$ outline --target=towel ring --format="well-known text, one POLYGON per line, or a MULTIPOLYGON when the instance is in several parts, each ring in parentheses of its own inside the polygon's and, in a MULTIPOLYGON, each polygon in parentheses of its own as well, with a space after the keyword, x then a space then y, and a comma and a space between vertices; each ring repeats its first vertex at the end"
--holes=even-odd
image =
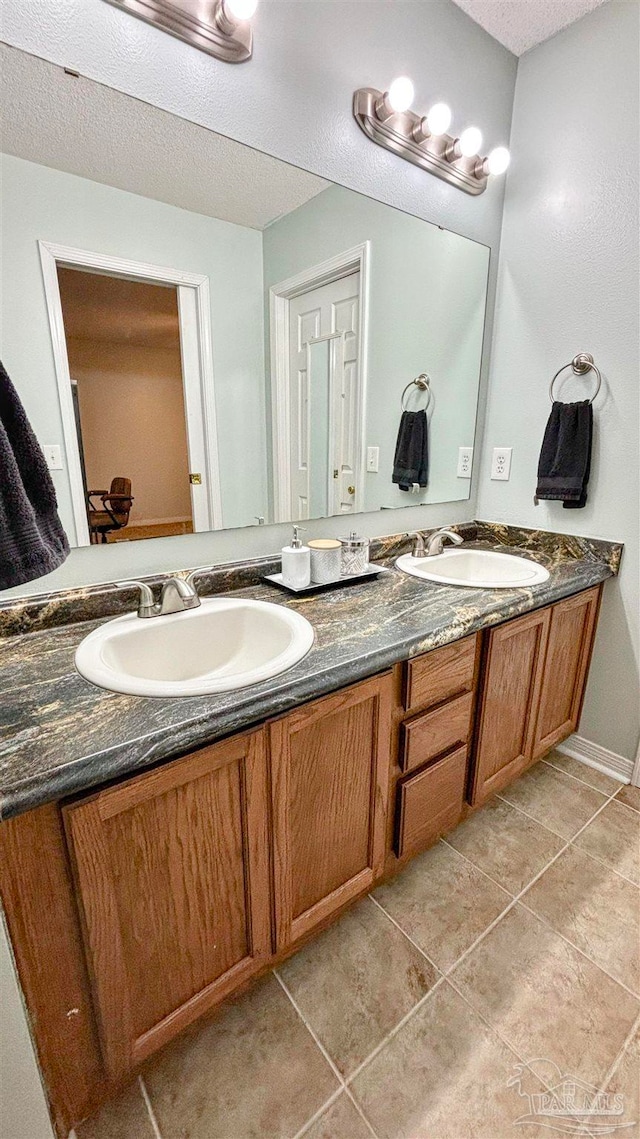
POLYGON ((595 364, 592 354, 583 352, 576 355, 570 363, 562 367, 557 371, 552 380, 549 389, 549 396, 552 403, 554 402, 553 387, 556 380, 565 369, 572 368, 575 375, 584 375, 590 371, 596 372, 597 380, 596 389, 589 403, 593 404, 600 390, 602 379, 600 371, 595 364))
POLYGON ((427 373, 422 373, 407 384, 402 393, 401 400, 401 408, 403 412, 407 410, 405 406, 405 397, 410 388, 415 385, 419 390, 427 392, 427 402, 423 410, 426 412, 431 404, 432 396, 430 385, 430 378, 427 373))

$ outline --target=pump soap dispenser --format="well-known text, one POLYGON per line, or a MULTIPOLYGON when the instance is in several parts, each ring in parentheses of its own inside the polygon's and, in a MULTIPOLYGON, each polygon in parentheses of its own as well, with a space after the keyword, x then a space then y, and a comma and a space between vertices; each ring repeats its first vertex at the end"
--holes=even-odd
POLYGON ((299 531, 305 529, 294 524, 291 545, 282 548, 282 583, 290 588, 302 589, 308 586, 311 578, 310 559, 310 548, 303 545, 299 537, 299 531))

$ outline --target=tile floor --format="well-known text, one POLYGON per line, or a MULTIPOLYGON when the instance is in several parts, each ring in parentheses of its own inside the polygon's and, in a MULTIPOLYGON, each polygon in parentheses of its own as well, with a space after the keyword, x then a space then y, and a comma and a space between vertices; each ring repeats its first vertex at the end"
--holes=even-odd
POLYGON ((198 1027, 147 1066, 137 1083, 77 1130, 77 1139, 456 1139, 548 1139, 564 1134, 599 1135, 608 1120, 595 1114, 580 1123, 529 1115, 529 1098, 554 1086, 565 1076, 624 1099, 612 1135, 640 1137, 638 1090, 640 1062, 639 888, 640 792, 555 752, 388 883, 357 904, 340 921, 214 1019, 198 1027))

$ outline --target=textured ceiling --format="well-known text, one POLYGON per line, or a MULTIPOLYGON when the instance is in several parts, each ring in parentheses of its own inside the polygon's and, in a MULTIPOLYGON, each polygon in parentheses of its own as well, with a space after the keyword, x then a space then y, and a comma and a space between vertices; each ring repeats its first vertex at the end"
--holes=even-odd
POLYGON ((58 275, 66 338, 74 340, 86 340, 108 344, 116 343, 154 348, 179 349, 179 325, 176 289, 150 283, 128 280, 66 268, 58 268, 58 275))
POLYGON ((67 75, 62 68, 8 46, 1 45, 3 117, 2 150, 7 153, 208 216, 259 229, 306 202, 329 185, 323 179, 93 81, 67 75))
POLYGON ((518 56, 552 36, 601 4, 606 0, 454 0, 458 5, 493 37, 518 56))

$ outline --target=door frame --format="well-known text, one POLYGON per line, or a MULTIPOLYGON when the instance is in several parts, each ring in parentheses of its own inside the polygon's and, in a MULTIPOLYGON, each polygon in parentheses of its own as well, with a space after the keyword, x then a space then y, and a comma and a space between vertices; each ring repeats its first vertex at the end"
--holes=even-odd
POLYGON ((286 522, 290 520, 290 421, 289 312, 289 301, 311 290, 334 282, 356 271, 360 273, 360 302, 358 344, 358 382, 355 405, 356 422, 360 425, 356 435, 355 471, 357 475, 356 492, 354 498, 354 512, 363 511, 366 444, 366 426, 365 417, 368 363, 368 338, 370 267, 370 241, 365 241, 269 288, 273 472, 275 522, 286 522))
POLYGON ((202 461, 207 475, 207 506, 210 529, 219 529, 223 526, 211 337, 211 315, 209 280, 207 276, 39 240, 38 244, 52 344, 77 546, 90 546, 84 489, 74 417, 69 365, 57 268, 63 266, 121 278, 173 286, 177 291, 183 385, 196 384, 200 390, 205 451, 202 461))

